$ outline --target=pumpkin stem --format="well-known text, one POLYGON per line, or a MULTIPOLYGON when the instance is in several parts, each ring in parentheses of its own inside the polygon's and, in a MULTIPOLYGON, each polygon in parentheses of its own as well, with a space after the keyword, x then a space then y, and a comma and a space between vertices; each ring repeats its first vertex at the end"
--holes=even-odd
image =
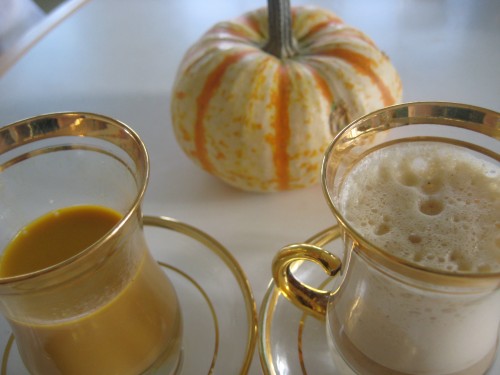
POLYGON ((269 39, 263 50, 281 59, 291 57, 297 53, 296 43, 292 33, 292 25, 290 5, 290 0, 268 0, 268 13, 269 35, 269 39))

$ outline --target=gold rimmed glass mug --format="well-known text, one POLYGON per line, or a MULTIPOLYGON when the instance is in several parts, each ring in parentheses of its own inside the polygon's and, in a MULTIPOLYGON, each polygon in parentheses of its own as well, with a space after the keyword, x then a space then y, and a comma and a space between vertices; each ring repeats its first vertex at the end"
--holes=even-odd
POLYGON ((485 374, 492 365, 498 348, 500 317, 500 178, 500 113, 463 104, 422 102, 397 105, 376 111, 355 121, 338 134, 326 152, 322 168, 322 185, 328 203, 339 225, 332 229, 331 238, 341 234, 344 245, 344 254, 342 259, 314 244, 295 244, 282 248, 273 261, 273 277, 280 291, 296 305, 326 322, 326 332, 335 364, 341 374, 485 374), (327 273, 338 278, 334 291, 316 289, 294 278, 292 265, 298 261, 312 261, 322 266, 327 273))
MULTIPOLYGON (((178 300, 172 284, 149 253, 143 231, 141 204, 148 180, 149 162, 145 146, 136 133, 119 121, 104 116, 87 113, 55 113, 28 119, 0 128, 0 239, 2 262, 6 261, 5 250, 14 237, 22 235, 21 229, 45 215, 58 215, 69 208, 100 208, 112 211, 116 215, 116 222, 85 249, 59 262, 28 272, 0 277, 0 312, 11 326, 21 358, 31 374, 172 374, 180 367, 182 322, 178 300)), ((84 228, 75 224, 75 234, 84 228)))

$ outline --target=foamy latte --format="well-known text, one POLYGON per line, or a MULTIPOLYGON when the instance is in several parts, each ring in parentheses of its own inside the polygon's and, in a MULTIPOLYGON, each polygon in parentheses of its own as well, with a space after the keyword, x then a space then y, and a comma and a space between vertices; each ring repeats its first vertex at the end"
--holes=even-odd
MULTIPOLYGON (((411 141, 389 145, 366 155, 345 174, 336 203, 337 208, 355 231, 378 248, 410 263, 440 272, 444 271, 455 274, 488 273, 500 273, 500 173, 498 161, 460 146, 438 142, 411 141)), ((484 374, 490 365, 497 349, 500 302, 498 285, 482 289, 436 285, 423 279, 416 282, 407 275, 384 270, 367 259, 362 251, 352 251, 343 284, 329 302, 327 321, 331 343, 349 365, 359 374, 461 374, 484 374)))

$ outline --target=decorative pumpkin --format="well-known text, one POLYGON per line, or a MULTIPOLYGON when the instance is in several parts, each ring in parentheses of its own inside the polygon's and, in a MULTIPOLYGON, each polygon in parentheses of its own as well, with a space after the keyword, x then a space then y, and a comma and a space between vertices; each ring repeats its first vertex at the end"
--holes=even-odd
POLYGON ((319 180, 321 159, 324 151, 337 132, 351 121, 368 112, 398 102, 401 97, 401 83, 398 74, 386 55, 377 48, 371 39, 360 31, 348 26, 337 16, 329 11, 312 7, 297 7, 290 9, 289 0, 269 0, 268 7, 249 12, 234 20, 216 24, 195 44, 187 51, 180 66, 174 86, 171 105, 172 121, 177 140, 186 154, 205 170, 232 185, 242 189, 263 192, 301 188, 314 184, 319 180))

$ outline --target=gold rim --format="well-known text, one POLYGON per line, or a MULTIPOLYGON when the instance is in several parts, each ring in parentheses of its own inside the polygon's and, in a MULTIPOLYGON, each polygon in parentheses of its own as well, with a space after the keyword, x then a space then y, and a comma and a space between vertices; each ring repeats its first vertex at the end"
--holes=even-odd
MULTIPOLYGON (((120 231, 138 210, 145 194, 149 178, 149 155, 144 143, 136 132, 128 125, 116 119, 103 115, 87 112, 56 112, 37 116, 18 121, 0 128, 0 156, 33 143, 51 139, 56 139, 66 137, 87 137, 91 139, 98 139, 110 143, 124 151, 134 162, 139 173, 137 177, 138 188, 135 196, 126 212, 121 219, 108 233, 86 249, 71 258, 44 269, 21 275, 10 277, 0 278, 0 287, 33 279, 52 272, 82 259, 88 256, 120 231)), ((27 151, 12 160, 0 165, 0 170, 11 163, 15 163, 21 160, 47 152, 53 152, 68 149, 85 149, 97 151, 99 149, 79 144, 70 143, 62 145, 47 147, 42 151, 38 149, 27 151)), ((103 150, 99 151, 112 156, 103 150)), ((114 158, 121 161, 118 157, 114 158)))
MULTIPOLYGON (((143 221, 144 225, 158 227, 171 230, 185 235, 201 243, 211 250, 224 262, 235 277, 237 281, 245 302, 245 307, 247 314, 247 334, 248 338, 244 355, 244 360, 241 366, 240 374, 246 374, 250 367, 257 339, 257 313, 255 301, 250 286, 249 282, 239 264, 228 250, 213 238, 195 227, 183 223, 171 218, 154 216, 144 216, 143 221)), ((213 304, 207 293, 203 288, 195 279, 179 269, 164 262, 158 262, 161 266, 179 274, 194 286, 208 305, 213 321, 215 333, 214 351, 210 368, 206 374, 212 374, 215 367, 219 350, 220 339, 218 318, 213 304)), ((0 375, 8 375, 7 370, 9 357, 14 341, 13 335, 11 335, 4 349, 2 357, 1 370, 0 375)))
MULTIPOLYGON (((261 365, 265 375, 276 375, 278 373, 273 364, 273 356, 271 340, 271 332, 273 324, 273 319, 279 297, 285 298, 276 287, 273 280, 271 280, 263 300, 260 311, 259 324, 260 339, 258 348, 260 357, 261 365)), ((337 224, 324 230, 316 234, 312 237, 306 240, 305 242, 312 245, 323 247, 338 238, 341 230, 337 224)), ((306 367, 302 353, 302 335, 306 319, 310 314, 304 313, 301 317, 298 330, 298 341, 297 343, 298 355, 302 373, 306 375, 306 367)), ((330 278, 327 279, 320 287, 324 287, 330 278)), ((298 261, 295 264, 298 268, 302 262, 298 261)))
MULTIPOLYGON (((420 265, 397 257, 380 249, 361 236, 347 221, 333 203, 332 194, 327 185, 328 165, 334 154, 339 143, 345 138, 351 137, 350 133, 356 131, 355 138, 362 132, 372 132, 380 128, 387 129, 395 127, 410 125, 444 125, 467 130, 487 136, 495 140, 500 141, 500 113, 487 109, 471 105, 448 102, 409 102, 389 106, 367 114, 354 121, 340 131, 326 149, 321 168, 321 183, 324 196, 338 223, 360 244, 360 251, 365 255, 371 258, 375 258, 391 268, 404 269, 408 272, 414 273, 415 277, 426 279, 433 277, 436 281, 444 284, 461 282, 468 284, 472 282, 496 282, 500 276, 500 272, 484 273, 465 273, 461 274, 450 271, 439 270, 420 265), (360 130, 355 129, 362 123, 366 123, 369 130, 360 130)), ((490 151, 489 156, 498 160, 498 156, 490 151)), ((425 138, 434 138, 430 135, 425 138)))

